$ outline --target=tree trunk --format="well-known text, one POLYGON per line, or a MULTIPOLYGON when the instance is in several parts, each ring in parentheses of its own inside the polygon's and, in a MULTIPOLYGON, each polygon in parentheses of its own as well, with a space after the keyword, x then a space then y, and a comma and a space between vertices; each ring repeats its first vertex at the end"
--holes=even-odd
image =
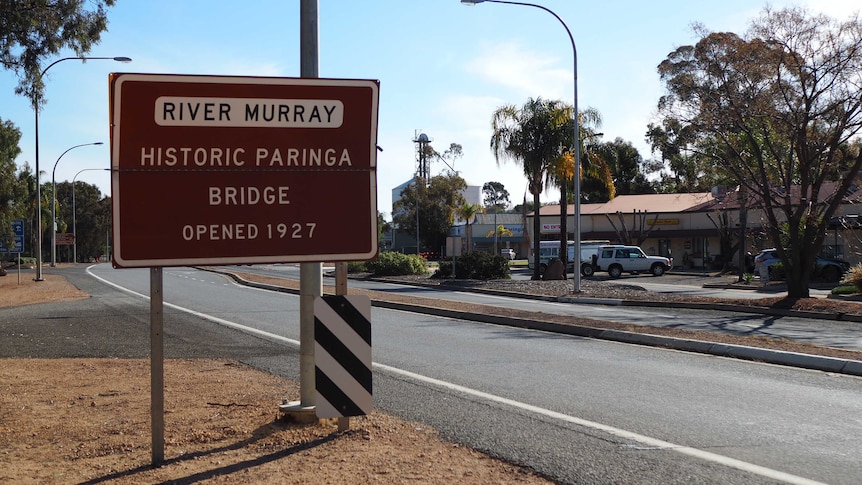
POLYGON ((533 244, 534 273, 533 274, 532 280, 541 280, 540 261, 540 240, 541 222, 539 213, 540 211, 540 194, 537 192, 533 194, 534 198, 533 244))
POLYGON ((800 270, 795 269, 791 272, 786 272, 788 294, 788 298, 808 298, 810 295, 808 284, 810 278, 803 277, 800 270))
POLYGON ((739 234, 738 255, 739 279, 740 282, 745 279, 745 275, 748 271, 747 264, 746 235, 747 217, 747 194, 740 184, 739 202, 740 202, 739 216, 740 230, 739 234))
POLYGON ((563 264, 563 280, 567 279, 566 276, 567 260, 568 256, 567 251, 568 244, 567 243, 568 239, 567 222, 567 185, 564 180, 560 188, 561 197, 560 200, 560 211, 561 215, 560 230, 560 259, 563 264))

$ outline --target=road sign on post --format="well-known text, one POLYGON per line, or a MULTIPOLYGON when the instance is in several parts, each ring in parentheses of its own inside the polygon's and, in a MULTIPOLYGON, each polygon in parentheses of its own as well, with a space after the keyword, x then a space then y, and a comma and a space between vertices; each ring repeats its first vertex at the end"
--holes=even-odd
POLYGON ((0 237, 0 252, 17 253, 24 253, 24 219, 16 219, 12 221, 12 235, 8 239, 5 237, 0 237))
POLYGON ((376 140, 379 83, 371 80, 310 79, 132 74, 110 75, 114 266, 135 267, 367 260, 377 255, 376 140))

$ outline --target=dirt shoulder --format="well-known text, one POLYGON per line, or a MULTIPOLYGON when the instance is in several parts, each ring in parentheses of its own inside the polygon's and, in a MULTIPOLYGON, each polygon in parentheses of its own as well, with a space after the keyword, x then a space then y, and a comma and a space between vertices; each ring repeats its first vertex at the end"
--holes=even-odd
MULTIPOLYGON (((105 483, 128 484, 151 483, 358 483, 399 484, 403 483, 530 484, 552 483, 534 472, 442 440, 433 428, 380 413, 350 419, 350 430, 341 433, 333 423, 297 424, 284 419, 277 407, 286 396, 299 397, 298 384, 226 359, 165 360, 165 464, 152 468, 152 435, 150 425, 150 367, 148 359, 75 359, 2 359, 0 376, 0 483, 105 483)), ((0 278, 0 308, 90 297, 57 275, 44 275, 44 281, 34 282, 31 274, 23 275, 20 286, 15 272, 0 278)))

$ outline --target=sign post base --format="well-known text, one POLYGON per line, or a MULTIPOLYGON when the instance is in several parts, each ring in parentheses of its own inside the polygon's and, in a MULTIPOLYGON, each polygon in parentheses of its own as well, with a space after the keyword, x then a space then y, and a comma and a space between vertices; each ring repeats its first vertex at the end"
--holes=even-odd
POLYGON ((306 424, 314 423, 318 421, 315 406, 303 406, 300 401, 289 401, 279 405, 279 410, 296 422, 306 424))

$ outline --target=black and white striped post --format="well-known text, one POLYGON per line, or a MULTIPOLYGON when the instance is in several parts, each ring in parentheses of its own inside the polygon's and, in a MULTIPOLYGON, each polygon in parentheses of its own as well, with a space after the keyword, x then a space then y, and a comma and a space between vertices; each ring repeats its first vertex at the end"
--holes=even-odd
POLYGON ((317 417, 321 419, 366 415, 372 411, 372 377, 370 299, 364 295, 331 295, 316 298, 314 304, 314 334, 315 386, 316 390, 315 403, 317 417))

